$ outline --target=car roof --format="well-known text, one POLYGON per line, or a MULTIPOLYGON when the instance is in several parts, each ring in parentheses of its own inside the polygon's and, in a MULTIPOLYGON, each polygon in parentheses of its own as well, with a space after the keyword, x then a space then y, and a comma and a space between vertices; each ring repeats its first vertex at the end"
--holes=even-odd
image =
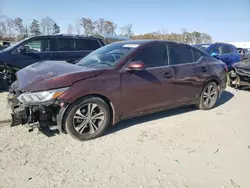
POLYGON ((101 38, 99 38, 91 36, 80 35, 72 34, 57 34, 53 35, 43 35, 33 36, 29 38, 55 38, 59 37, 64 38, 73 38, 71 37, 76 38, 81 38, 88 39, 101 40, 101 38))
MULTIPOLYGON (((114 43, 127 44, 141 44, 139 45, 146 44, 161 43, 177 44, 186 44, 184 43, 171 41, 165 40, 155 40, 147 39, 143 39, 141 40, 134 40, 122 41, 116 42, 114 43)), ((186 45, 188 45, 187 43, 186 45)))

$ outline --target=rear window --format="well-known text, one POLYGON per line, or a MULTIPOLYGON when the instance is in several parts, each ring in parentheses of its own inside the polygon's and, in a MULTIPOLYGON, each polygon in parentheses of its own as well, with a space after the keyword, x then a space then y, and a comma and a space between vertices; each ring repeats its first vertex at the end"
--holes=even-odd
POLYGON ((84 50, 90 50, 92 51, 97 49, 101 47, 101 45, 98 40, 84 39, 75 39, 76 49, 77 50, 81 51, 84 50))

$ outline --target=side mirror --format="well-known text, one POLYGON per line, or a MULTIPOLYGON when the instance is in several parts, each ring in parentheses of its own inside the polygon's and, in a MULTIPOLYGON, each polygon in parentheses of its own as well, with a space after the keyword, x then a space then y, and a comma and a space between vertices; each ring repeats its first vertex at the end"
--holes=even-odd
POLYGON ((135 61, 130 63, 129 64, 127 70, 130 71, 142 71, 146 69, 146 66, 143 62, 139 61, 135 61))

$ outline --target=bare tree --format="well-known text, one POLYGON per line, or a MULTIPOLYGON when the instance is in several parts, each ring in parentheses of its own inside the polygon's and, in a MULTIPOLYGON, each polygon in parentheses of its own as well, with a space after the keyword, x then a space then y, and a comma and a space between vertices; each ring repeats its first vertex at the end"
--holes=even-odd
POLYGON ((25 29, 23 24, 23 20, 22 19, 18 17, 19 18, 15 18, 13 21, 15 30, 16 30, 17 34, 20 38, 24 38, 23 37, 25 33, 25 29))
POLYGON ((72 25, 70 23, 68 26, 68 34, 72 34, 73 33, 73 29, 74 29, 72 25))
POLYGON ((80 24, 83 28, 84 30, 84 34, 88 36, 89 35, 94 33, 95 26, 94 25, 93 21, 89 18, 84 18, 84 17, 80 19, 80 24))
POLYGON ((0 36, 6 37, 7 35, 7 26, 3 15, 0 19, 0 36))
POLYGON ((5 20, 7 28, 9 38, 10 37, 11 38, 13 33, 14 23, 13 19, 9 17, 6 17, 5 20))
POLYGON ((128 37, 132 37, 134 35, 132 29, 133 25, 132 27, 132 24, 128 24, 122 27, 121 28, 121 35, 123 35, 128 37))
POLYGON ((105 22, 104 18, 99 18, 98 20, 94 22, 95 27, 97 32, 100 34, 104 34, 105 28, 105 22))
POLYGON ((115 34, 115 29, 116 31, 117 26, 114 22, 110 21, 105 21, 104 30, 104 34, 115 34))
POLYGON ((79 35, 81 34, 81 28, 80 21, 78 18, 75 23, 75 26, 76 34, 79 35))
POLYGON ((40 23, 42 31, 42 34, 45 35, 47 34, 48 35, 53 33, 53 27, 55 23, 55 22, 52 18, 48 17, 44 17, 46 18, 42 18, 40 23))

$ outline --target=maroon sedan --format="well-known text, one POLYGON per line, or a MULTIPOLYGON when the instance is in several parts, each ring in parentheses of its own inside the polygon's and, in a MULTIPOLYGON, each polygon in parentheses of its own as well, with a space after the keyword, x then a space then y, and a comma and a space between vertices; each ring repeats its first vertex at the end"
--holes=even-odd
POLYGON ((113 125, 121 120, 154 112, 186 105, 196 105, 199 109, 207 110, 214 107, 218 98, 226 86, 227 72, 227 66, 222 62, 214 58, 202 51, 196 48, 185 44, 166 41, 131 40, 130 41, 115 43, 105 46, 91 53, 84 58, 78 61, 75 65, 63 62, 53 62, 49 61, 39 62, 29 66, 17 72, 17 81, 11 87, 8 99, 11 105, 12 109, 13 126, 21 124, 27 124, 33 127, 43 128, 47 126, 51 129, 58 129, 59 131, 66 132, 75 138, 81 140, 88 140, 98 137, 103 134, 109 125, 113 125))

